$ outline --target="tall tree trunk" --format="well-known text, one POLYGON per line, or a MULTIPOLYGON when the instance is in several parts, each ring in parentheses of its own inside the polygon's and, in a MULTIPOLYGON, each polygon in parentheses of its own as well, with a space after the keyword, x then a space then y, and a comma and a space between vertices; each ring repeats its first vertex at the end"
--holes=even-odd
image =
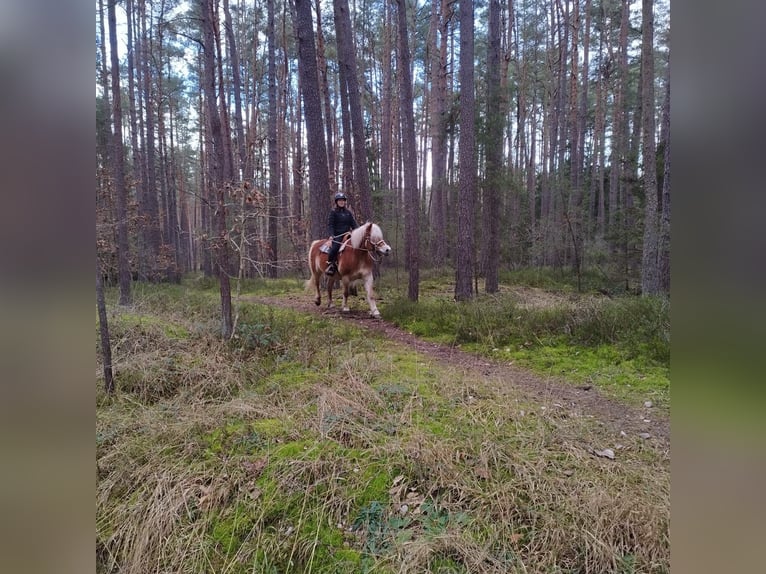
MULTIPOLYGON (((567 208, 564 215, 572 244, 572 267, 578 278, 578 291, 580 287, 581 259, 581 246, 583 241, 581 205, 582 201, 582 162, 581 157, 582 153, 580 131, 584 124, 581 120, 580 93, 580 85, 578 81, 579 65, 579 40, 581 31, 581 21, 578 0, 574 4, 572 16, 572 27, 570 57, 569 118, 570 172, 570 190, 567 208)), ((587 29, 584 36, 588 37, 587 29)), ((587 47, 585 57, 587 61, 587 47)))
POLYGON ((628 70, 627 37, 629 22, 629 0, 622 0, 622 6, 618 52, 618 69, 613 106, 612 125, 612 146, 610 160, 610 174, 608 220, 608 227, 614 248, 619 240, 619 220, 617 216, 622 206, 619 206, 620 188, 622 181, 627 137, 626 132, 627 128, 625 118, 625 99, 628 83, 628 70))
POLYGON ((334 192, 337 188, 336 159, 336 153, 333 134, 333 127, 335 119, 331 99, 328 76, 324 37, 322 23, 321 0, 316 0, 316 5, 317 23, 316 28, 317 50, 317 60, 319 75, 319 83, 321 91, 321 98, 324 105, 324 125, 326 137, 326 145, 329 183, 330 187, 329 191, 334 192))
POLYGON ((228 235, 226 220, 226 213, 223 168, 225 161, 221 119, 216 103, 216 45, 215 30, 217 17, 213 8, 215 0, 201 0, 204 65, 203 89, 205 97, 206 111, 210 133, 207 140, 209 151, 207 155, 207 167, 210 190, 210 199, 215 198, 214 211, 215 232, 214 249, 220 285, 221 307, 221 336, 226 339, 232 337, 233 329, 230 278, 229 280, 228 235))
POLYGON ((484 187, 483 218, 483 237, 482 241, 485 251, 483 259, 485 279, 485 292, 495 294, 498 290, 499 244, 499 229, 501 208, 500 193, 503 165, 503 105, 500 87, 501 75, 501 55, 500 0, 489 0, 489 25, 487 63, 487 94, 486 179, 484 187))
POLYGON ((431 66, 433 81, 434 104, 432 110, 431 126, 432 142, 432 179, 431 228, 431 254, 432 264, 438 267, 444 265, 447 255, 447 227, 446 216, 447 188, 447 33, 450 5, 446 0, 434 3, 434 12, 439 7, 434 23, 439 33, 439 45, 432 48, 433 60, 431 66))
POLYGON ((412 79, 410 66, 411 58, 408 37, 408 29, 406 9, 406 0, 397 0, 397 5, 399 36, 399 61, 400 95, 404 174, 405 222, 405 248, 409 269, 408 298, 412 301, 417 301, 419 296, 419 196, 417 188, 417 165, 414 120, 412 79))
POLYGON ((311 236, 315 238, 325 236, 325 212, 331 190, 330 189, 326 147, 324 137, 316 54, 311 11, 311 0, 295 0, 296 14, 295 26, 298 42, 298 53, 300 82, 303 99, 307 135, 309 166, 309 192, 310 230, 311 236))
POLYGON ((218 112, 220 116, 223 162, 222 173, 223 183, 228 184, 235 180, 234 162, 232 149, 231 124, 229 118, 229 112, 226 94, 226 86, 223 73, 224 65, 224 58, 221 44, 220 27, 220 22, 218 10, 218 1, 214 0, 213 5, 214 14, 213 25, 213 34, 218 64, 216 68, 218 79, 218 99, 219 103, 218 112))
POLYGON ((456 274, 455 297, 458 301, 467 300, 473 297, 473 280, 474 226, 473 221, 476 196, 476 163, 475 124, 474 111, 475 107, 474 84, 474 9, 473 0, 459 0, 460 24, 460 110, 459 169, 458 226, 456 253, 456 274))
POLYGON ((392 55, 394 42, 391 37, 394 27, 391 21, 392 17, 389 2, 384 2, 383 11, 384 31, 382 60, 381 119, 381 187, 388 193, 393 187, 393 94, 393 84, 392 55))
POLYGON ((160 280, 159 269, 159 262, 161 239, 159 208, 156 173, 155 120, 153 89, 151 34, 151 25, 146 13, 146 2, 142 0, 140 7, 141 19, 141 62, 142 72, 141 76, 145 111, 145 149, 146 175, 144 192, 143 221, 145 232, 145 244, 148 249, 148 270, 150 280, 155 281, 160 280))
POLYGON ((237 139, 236 146, 238 161, 238 175, 233 179, 238 180, 243 179, 246 161, 247 149, 243 126, 241 84, 240 61, 238 48, 235 39, 230 8, 229 5, 229 0, 223 0, 223 5, 225 20, 225 32, 228 52, 231 60, 232 79, 232 83, 234 98, 234 117, 235 131, 237 139))
POLYGON ((671 281, 670 266, 670 242, 671 234, 670 230, 671 216, 670 177, 670 80, 669 73, 666 82, 666 91, 662 117, 662 129, 664 145, 664 163, 662 185, 662 203, 660 220, 659 259, 660 288, 665 293, 669 294, 671 281))
POLYGON ((367 147, 365 143, 365 129, 360 98, 357 63, 355 54, 354 37, 347 0, 334 0, 335 20, 341 77, 347 88, 351 120, 353 144, 354 174, 354 179, 357 185, 358 213, 361 221, 374 219, 374 215, 369 177, 369 169, 367 163, 367 147))
POLYGON ((276 69, 275 29, 274 20, 274 0, 267 0, 268 67, 268 104, 269 108, 268 127, 269 186, 269 215, 268 230, 270 263, 267 274, 274 279, 277 275, 278 247, 277 235, 278 231, 279 198, 280 194, 279 175, 280 169, 277 136, 277 102, 276 69))
POLYGON ((119 59, 117 48, 116 14, 115 5, 117 0, 108 0, 108 23, 110 42, 113 132, 111 158, 114 168, 113 172, 116 200, 118 242, 117 246, 118 272, 120 292, 120 305, 127 305, 131 304, 131 276, 129 260, 127 190, 125 181, 124 158, 124 152, 122 136, 122 112, 120 82, 119 59))
POLYGON ((596 86, 596 102, 594 136, 594 156, 597 162, 593 170, 594 178, 592 186, 596 204, 596 236, 600 241, 605 237, 606 229, 606 208, 605 169, 606 158, 605 145, 606 107, 607 90, 605 86, 608 79, 608 70, 605 63, 604 48, 604 37, 606 24, 602 8, 600 9, 599 36, 599 68, 596 86))
POLYGON ((659 265, 659 231, 656 165, 654 97, 654 56, 653 49, 654 29, 653 0, 642 0, 642 83, 641 95, 643 112, 642 116, 643 130, 642 144, 643 156, 645 200, 645 210, 641 283, 643 295, 652 295, 661 292, 659 265))
POLYGON ((343 66, 339 66, 339 87, 341 106, 341 121, 343 136, 343 156, 342 185, 347 194, 355 196, 354 173, 354 163, 352 137, 351 118, 349 99, 349 87, 346 78, 346 70, 343 66))

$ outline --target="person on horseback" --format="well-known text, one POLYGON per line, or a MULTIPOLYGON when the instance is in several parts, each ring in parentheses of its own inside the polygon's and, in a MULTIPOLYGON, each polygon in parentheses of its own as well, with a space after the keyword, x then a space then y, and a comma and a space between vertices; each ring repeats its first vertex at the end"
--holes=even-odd
POLYGON ((337 192, 334 197, 335 206, 330 212, 328 218, 328 229, 332 243, 328 256, 328 266, 325 274, 330 276, 334 275, 337 270, 337 259, 342 240, 344 234, 358 227, 357 223, 352 212, 346 208, 347 196, 341 192, 337 192))

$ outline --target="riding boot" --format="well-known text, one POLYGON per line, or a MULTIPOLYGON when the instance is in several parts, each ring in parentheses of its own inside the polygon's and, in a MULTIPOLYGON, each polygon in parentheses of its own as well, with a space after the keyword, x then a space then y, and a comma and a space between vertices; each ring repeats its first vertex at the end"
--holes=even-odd
POLYGON ((333 276, 335 273, 337 268, 336 267, 336 263, 333 261, 329 261, 328 264, 325 274, 329 276, 333 276))

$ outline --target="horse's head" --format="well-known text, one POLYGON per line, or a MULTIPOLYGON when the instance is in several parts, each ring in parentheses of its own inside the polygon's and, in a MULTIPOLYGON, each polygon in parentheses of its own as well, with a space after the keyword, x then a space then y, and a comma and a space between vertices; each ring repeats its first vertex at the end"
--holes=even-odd
POLYGON ((365 232, 365 239, 370 245, 374 252, 381 255, 388 256, 392 249, 385 241, 383 237, 382 232, 378 225, 373 223, 369 223, 365 232))

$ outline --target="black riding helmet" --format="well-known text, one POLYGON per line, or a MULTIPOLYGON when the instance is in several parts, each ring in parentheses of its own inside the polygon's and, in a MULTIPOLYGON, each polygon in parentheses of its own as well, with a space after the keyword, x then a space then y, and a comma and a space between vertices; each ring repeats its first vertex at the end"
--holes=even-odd
POLYGON ((334 202, 337 204, 338 201, 341 200, 347 200, 347 196, 343 193, 341 192, 339 192, 335 194, 334 198, 334 202))

